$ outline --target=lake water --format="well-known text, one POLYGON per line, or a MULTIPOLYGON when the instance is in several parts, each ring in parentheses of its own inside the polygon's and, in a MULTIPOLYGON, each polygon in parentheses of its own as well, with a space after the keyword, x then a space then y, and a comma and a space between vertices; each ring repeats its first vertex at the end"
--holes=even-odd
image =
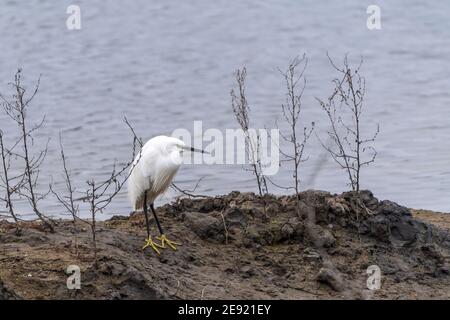
MULTIPOLYGON (((429 4, 418 1, 375 1, 381 7, 381 30, 368 30, 366 8, 374 1, 296 1, 292 0, 250 1, 154 1, 75 1, 81 8, 82 30, 70 31, 66 28, 66 9, 73 1, 37 1, 23 2, 4 0, 0 10, 0 92, 10 93, 8 85, 18 67, 23 67, 25 85, 31 88, 38 75, 42 74, 40 91, 33 103, 30 120, 46 113, 46 123, 35 141, 37 146, 51 136, 48 155, 41 172, 41 189, 51 181, 61 191, 62 184, 57 135, 62 132, 67 155, 77 189, 83 191, 88 178, 104 179, 115 158, 125 162, 130 155, 131 136, 122 119, 125 114, 145 140, 160 134, 169 134, 176 128, 193 129, 193 120, 203 120, 203 128, 237 128, 230 106, 230 90, 234 84, 234 73, 237 68, 247 67, 248 98, 252 107, 254 127, 272 127, 284 98, 283 82, 276 68, 286 68, 291 59, 304 53, 308 54, 307 85, 304 97, 304 122, 317 122, 317 133, 322 136, 328 123, 314 97, 325 97, 329 94, 334 73, 327 60, 326 51, 338 62, 348 52, 355 60, 364 57, 363 71, 367 85, 365 124, 371 129, 380 124, 381 132, 375 146, 378 151, 377 162, 363 171, 362 184, 382 199, 389 199, 410 207, 450 211, 450 19, 450 2, 442 1, 429 4)), ((211 195, 227 193, 233 190, 256 191, 254 180, 239 166, 184 166, 175 179, 180 187, 191 189, 198 178, 205 176, 196 192, 211 195)), ((323 165, 324 153, 314 136, 306 150, 310 157, 302 169, 302 189, 313 188, 339 192, 347 189, 344 173, 330 159, 323 165)), ((127 214, 131 208, 123 192, 104 214, 127 214)), ((52 197, 40 203, 46 211, 57 215, 62 213, 52 197)), ((280 184, 288 185, 292 175, 283 168, 274 179, 280 184)), ((16 128, 2 115, 0 119, 2 129, 14 135, 16 128)), ((24 213, 30 211, 22 201, 17 207, 24 213)), ((168 202, 174 194, 170 193, 159 202, 168 202)), ((271 188, 271 192, 280 194, 284 191, 271 188)))

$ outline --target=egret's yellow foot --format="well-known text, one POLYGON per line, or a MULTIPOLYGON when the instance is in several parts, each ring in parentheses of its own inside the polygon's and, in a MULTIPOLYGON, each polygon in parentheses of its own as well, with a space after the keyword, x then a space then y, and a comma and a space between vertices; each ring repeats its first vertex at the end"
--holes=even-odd
POLYGON ((155 238, 161 241, 161 245, 159 246, 164 249, 166 244, 174 250, 177 250, 176 245, 181 245, 181 243, 178 243, 170 240, 163 234, 159 237, 157 237, 155 238))
POLYGON ((150 236, 149 238, 145 240, 146 242, 147 243, 143 246, 142 250, 146 249, 147 247, 151 247, 159 256, 160 252, 158 249, 159 248, 164 248, 163 246, 159 244, 154 242, 150 236))

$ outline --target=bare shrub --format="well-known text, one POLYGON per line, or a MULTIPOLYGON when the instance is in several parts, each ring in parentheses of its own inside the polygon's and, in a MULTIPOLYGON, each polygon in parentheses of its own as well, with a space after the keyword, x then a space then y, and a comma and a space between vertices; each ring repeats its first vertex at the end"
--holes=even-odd
POLYGON ((289 133, 285 134, 280 129, 280 137, 290 145, 291 152, 285 152, 280 147, 280 152, 284 158, 279 162, 287 162, 292 163, 292 172, 294 183, 293 187, 297 196, 299 192, 300 178, 299 169, 301 163, 307 160, 304 156, 305 147, 314 129, 314 121, 309 128, 305 126, 301 128, 301 133, 299 133, 299 127, 301 127, 301 119, 300 117, 303 105, 302 98, 306 85, 306 79, 304 75, 307 65, 307 59, 304 54, 301 58, 296 57, 289 65, 286 71, 279 70, 285 82, 286 88, 286 101, 281 105, 283 118, 289 129, 289 133))
POLYGON ((98 213, 102 213, 122 189, 131 174, 132 170, 137 164, 140 158, 140 150, 139 152, 139 156, 135 162, 136 139, 133 139, 133 154, 130 161, 118 167, 116 162, 114 163, 109 177, 105 180, 98 182, 94 179, 91 179, 86 182, 88 186, 85 192, 86 196, 85 198, 89 203, 91 218, 90 224, 92 233, 92 238, 94 250, 94 260, 97 261, 96 223, 96 217, 98 213))
POLYGON ((23 177, 24 181, 19 188, 14 189, 15 192, 27 199, 36 215, 50 231, 54 231, 53 226, 54 222, 43 214, 38 207, 38 202, 44 198, 49 193, 39 194, 36 191, 40 171, 40 167, 46 156, 48 148, 48 142, 44 149, 38 150, 33 156, 31 149, 34 143, 33 133, 42 127, 45 120, 45 116, 37 123, 30 128, 29 125, 27 115, 32 101, 38 92, 40 83, 40 78, 39 78, 32 94, 26 98, 26 89, 21 85, 22 71, 19 69, 15 75, 13 84, 11 83, 15 93, 14 93, 11 101, 0 95, 6 114, 18 125, 20 132, 20 141, 22 148, 22 152, 14 154, 16 157, 22 159, 24 164, 24 170, 23 177))
POLYGON ((50 189, 52 193, 56 198, 61 205, 70 213, 74 222, 79 219, 78 212, 79 214, 79 205, 75 204, 75 199, 74 195, 76 191, 76 189, 73 185, 71 177, 71 171, 68 167, 66 160, 66 156, 64 150, 61 133, 59 137, 60 148, 60 152, 63 170, 63 176, 65 187, 67 192, 67 196, 60 196, 53 188, 50 184, 50 189))
POLYGON ((375 148, 371 145, 375 140, 379 132, 379 124, 373 135, 369 138, 362 137, 362 116, 365 93, 365 78, 361 76, 360 71, 363 61, 362 59, 357 67, 352 69, 348 61, 348 57, 345 56, 342 67, 338 67, 328 55, 330 63, 334 70, 338 72, 339 76, 333 80, 334 89, 332 93, 326 101, 316 98, 328 117, 330 128, 327 132, 327 136, 332 145, 327 145, 319 139, 324 149, 330 154, 332 158, 342 169, 346 171, 349 183, 353 191, 359 192, 360 188, 361 174, 362 167, 369 165, 375 161, 377 154, 375 148))
MULTIPOLYGON (((24 174, 14 175, 11 171, 11 159, 13 155, 12 149, 8 149, 5 144, 4 138, 4 134, 2 130, 0 130, 0 145, 1 165, 1 169, 2 175, 0 175, 0 188, 5 189, 5 195, 0 197, 0 201, 4 202, 10 216, 16 222, 18 222, 18 217, 14 210, 12 198, 15 193, 21 188, 24 181, 24 174)), ((17 146, 17 143, 14 145, 17 146)))
POLYGON ((51 184, 49 185, 50 190, 60 204, 69 212, 72 217, 74 228, 74 238, 76 254, 78 255, 78 250, 77 221, 83 222, 89 225, 90 224, 88 221, 84 220, 79 217, 79 206, 76 202, 75 195, 76 189, 73 185, 71 177, 71 171, 68 167, 64 150, 61 133, 59 136, 60 152, 62 164, 63 172, 63 179, 67 194, 63 196, 57 193, 53 188, 51 184))
POLYGON ((57 192, 50 186, 51 191, 58 201, 72 216, 74 223, 80 221, 90 226, 91 232, 94 257, 94 263, 97 264, 97 215, 103 212, 120 192, 123 188, 131 173, 133 166, 138 165, 139 157, 135 163, 135 157, 137 148, 137 144, 142 143, 136 136, 131 126, 126 118, 123 119, 133 133, 133 151, 131 160, 119 166, 114 162, 110 173, 105 180, 98 181, 92 178, 86 181, 87 187, 82 198, 75 199, 75 192, 77 192, 71 178, 71 172, 68 167, 61 136, 60 137, 60 151, 63 170, 63 177, 65 184, 66 194, 62 195, 57 192), (89 204, 90 219, 82 219, 79 215, 79 207, 76 203, 79 199, 89 204))
POLYGON ((259 133, 256 131, 254 135, 249 131, 250 127, 250 108, 246 97, 245 86, 246 76, 247 74, 245 66, 242 70, 237 70, 236 74, 237 88, 237 92, 233 89, 231 90, 232 106, 232 110, 238 123, 243 131, 245 136, 245 142, 246 154, 248 154, 250 158, 250 165, 251 169, 249 169, 253 174, 256 180, 259 194, 261 196, 268 194, 267 180, 263 172, 263 165, 261 157, 261 141, 259 133))

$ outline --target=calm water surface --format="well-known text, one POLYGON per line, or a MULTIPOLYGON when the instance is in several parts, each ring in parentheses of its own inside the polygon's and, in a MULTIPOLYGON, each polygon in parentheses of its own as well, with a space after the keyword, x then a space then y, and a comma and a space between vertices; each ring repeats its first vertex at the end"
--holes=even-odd
MULTIPOLYGON (((76 1, 81 6, 82 26, 81 31, 68 31, 65 25, 67 7, 73 1, 4 1, 0 8, 0 88, 3 93, 9 93, 8 84, 19 66, 24 69, 25 83, 30 85, 42 73, 41 87, 29 116, 35 119, 45 112, 47 121, 36 140, 36 145, 51 137, 49 152, 41 173, 42 189, 52 180, 58 190, 62 188, 57 135, 62 132, 75 184, 80 192, 85 189, 85 181, 90 178, 102 179, 108 172, 115 158, 126 162, 130 153, 130 135, 121 118, 126 114, 144 140, 159 134, 169 134, 176 128, 193 129, 193 120, 203 120, 203 128, 236 128, 230 108, 230 90, 234 84, 233 72, 244 65, 248 71, 248 94, 256 127, 271 126, 279 114, 284 97, 283 82, 276 68, 285 68, 293 57, 306 53, 310 59, 306 75, 308 82, 304 98, 304 122, 317 122, 317 133, 321 135, 328 125, 314 97, 324 97, 329 93, 334 75, 327 61, 326 52, 338 60, 347 52, 356 58, 364 56, 363 71, 367 81, 366 122, 370 130, 380 123, 381 132, 375 145, 379 155, 376 163, 363 171, 363 187, 372 189, 378 198, 393 200, 411 207, 450 211, 450 59, 450 1, 435 2, 432 6, 419 1, 376 1, 381 8, 382 30, 371 31, 366 28, 366 7, 374 1, 297 1, 289 0, 255 1, 155 1, 76 1)), ((201 166, 183 166, 175 180, 181 187, 191 188, 199 177, 205 176, 197 191, 206 194, 223 194, 233 190, 256 191, 252 177, 239 166, 201 166)), ((302 169, 303 189, 315 188, 338 192, 347 189, 344 173, 329 160, 322 166, 324 154, 315 136, 306 150, 311 156, 302 169)), ((124 192, 115 200, 104 216, 131 211, 124 192)), ((48 213, 62 214, 51 197, 41 204, 48 213)), ((2 114, 0 118, 1 129, 14 134, 16 129, 2 114)), ((274 178, 280 184, 289 184, 290 173, 284 169, 274 178)), ((174 194, 170 193, 160 201, 169 201, 174 194)), ((24 212, 29 211, 22 201, 19 206, 24 212)), ((274 194, 283 192, 272 187, 274 194)))

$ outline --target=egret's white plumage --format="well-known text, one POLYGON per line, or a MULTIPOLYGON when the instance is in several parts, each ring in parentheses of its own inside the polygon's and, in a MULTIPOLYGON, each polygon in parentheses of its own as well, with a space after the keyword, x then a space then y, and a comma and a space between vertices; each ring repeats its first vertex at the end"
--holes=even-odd
POLYGON ((164 233, 153 205, 156 198, 167 190, 171 183, 182 162, 182 154, 183 150, 187 150, 204 153, 204 151, 190 147, 186 147, 183 141, 172 137, 162 136, 158 136, 149 140, 142 148, 134 160, 128 181, 128 192, 130 200, 135 211, 139 209, 143 208, 147 230, 147 238, 143 249, 150 247, 158 254, 160 254, 160 250, 169 247, 176 251, 176 246, 181 244, 168 239, 164 233), (150 234, 150 228, 148 216, 148 205, 150 206, 156 223, 160 233, 160 237, 156 237, 161 243, 154 242, 150 234))
POLYGON ((130 176, 128 180, 128 192, 131 203, 135 211, 139 209, 143 208, 144 195, 147 190, 147 204, 153 204, 156 198, 167 190, 170 185, 182 162, 182 155, 183 149, 186 149, 184 142, 176 138, 165 136, 156 136, 148 141, 142 148, 140 153, 136 157, 132 166, 130 176))

